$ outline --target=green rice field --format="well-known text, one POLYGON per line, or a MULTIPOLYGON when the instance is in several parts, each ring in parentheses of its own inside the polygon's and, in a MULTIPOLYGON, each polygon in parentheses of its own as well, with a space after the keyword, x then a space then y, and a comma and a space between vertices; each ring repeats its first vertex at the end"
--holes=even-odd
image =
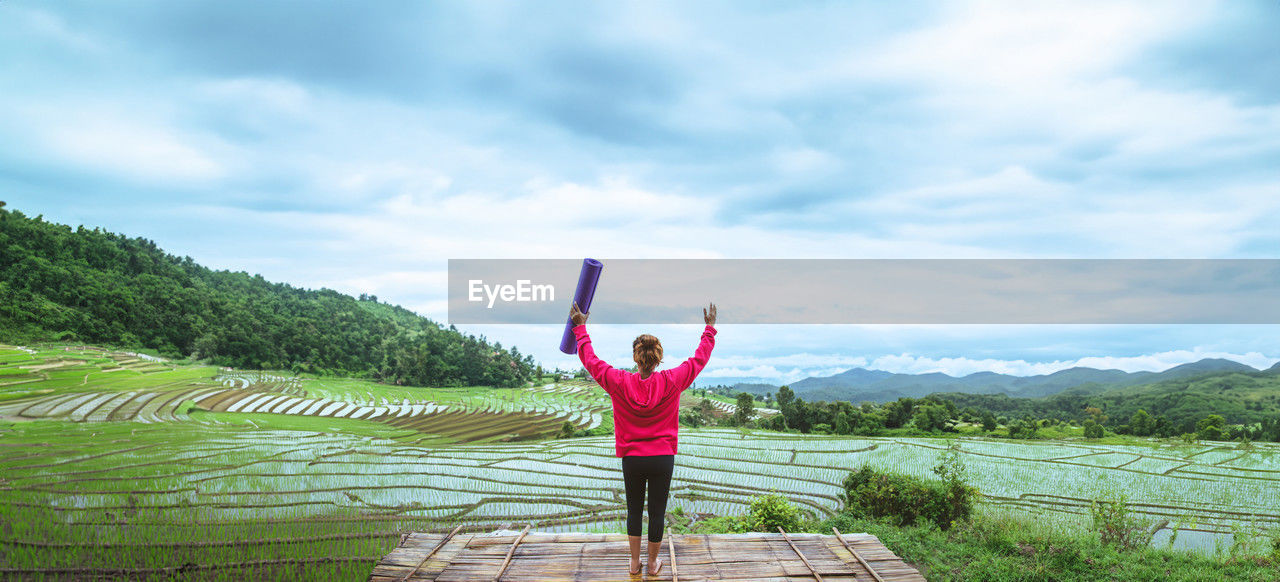
MULTIPOLYGON (((241 579, 245 578, 365 580, 377 560, 396 546, 407 531, 447 531, 460 523, 477 532, 530 524, 539 531, 621 531, 624 509, 620 467, 611 436, 553 439, 566 421, 579 429, 612 427, 608 398, 592 383, 572 380, 514 389, 396 387, 358 380, 301 378, 279 373, 231 370, 163 361, 152 357, 81 346, 0 347, 0 577, 47 579, 117 576, 146 579, 241 579)), ((971 482, 983 493, 982 511, 1032 513, 1067 527, 1082 527, 1090 500, 1124 491, 1138 514, 1153 521, 1168 520, 1166 539, 1177 529, 1181 542, 1280 528, 1280 447, 1256 443, 1244 449, 1233 443, 1108 445, 1078 441, 1016 442, 963 438, 958 441, 971 482)), ((815 518, 841 510, 841 480, 862 463, 925 477, 949 442, 940 439, 843 437, 682 428, 671 504, 696 519, 743 513, 754 495, 777 491, 815 518)))

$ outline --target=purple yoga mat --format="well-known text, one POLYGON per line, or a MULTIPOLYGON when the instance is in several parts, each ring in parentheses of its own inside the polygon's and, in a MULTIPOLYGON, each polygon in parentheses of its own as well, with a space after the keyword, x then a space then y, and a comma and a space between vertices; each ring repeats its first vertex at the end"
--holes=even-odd
MULTIPOLYGON (((600 261, 585 257, 581 270, 575 293, 574 300, 582 312, 589 313, 591 304, 603 266, 600 261)), ((576 354, 576 339, 572 331, 573 326, 572 320, 568 318, 560 346, 560 350, 566 354, 576 354)))

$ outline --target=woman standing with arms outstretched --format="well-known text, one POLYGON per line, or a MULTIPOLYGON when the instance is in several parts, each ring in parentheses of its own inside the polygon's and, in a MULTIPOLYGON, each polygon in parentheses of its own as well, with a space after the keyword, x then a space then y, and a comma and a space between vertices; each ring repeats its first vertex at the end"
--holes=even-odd
POLYGON ((581 312, 575 301, 570 312, 579 357, 587 371, 610 396, 614 414, 616 456, 621 457, 627 506, 627 527, 631 555, 630 574, 639 574, 643 506, 647 486, 649 493, 648 575, 657 575, 664 565, 659 557, 667 503, 678 440, 679 397, 706 365, 714 346, 716 314, 715 304, 703 309, 706 326, 694 355, 675 368, 657 372, 656 368, 663 358, 662 346, 656 337, 644 333, 633 341, 633 357, 639 372, 633 373, 613 368, 595 355, 585 324, 588 314, 581 312))

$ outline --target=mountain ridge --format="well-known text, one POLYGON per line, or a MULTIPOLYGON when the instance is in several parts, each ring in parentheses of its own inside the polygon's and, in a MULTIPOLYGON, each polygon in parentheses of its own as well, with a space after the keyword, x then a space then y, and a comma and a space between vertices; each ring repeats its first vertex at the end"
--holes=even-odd
MULTIPOLYGON (((1205 358, 1197 361, 1176 365, 1159 372, 1144 371, 1128 372, 1112 368, 1105 369, 1077 366, 1045 374, 1018 376, 983 370, 957 377, 941 372, 906 374, 856 367, 831 376, 809 377, 788 385, 797 396, 809 401, 826 400, 865 401, 882 402, 904 397, 920 398, 936 392, 955 392, 971 394, 1003 394, 1011 397, 1034 398, 1054 395, 1070 389, 1081 389, 1088 394, 1111 389, 1217 372, 1280 372, 1280 362, 1263 371, 1233 360, 1219 358, 1205 358)), ((739 383, 734 387, 756 395, 776 391, 779 386, 760 383, 739 383)))

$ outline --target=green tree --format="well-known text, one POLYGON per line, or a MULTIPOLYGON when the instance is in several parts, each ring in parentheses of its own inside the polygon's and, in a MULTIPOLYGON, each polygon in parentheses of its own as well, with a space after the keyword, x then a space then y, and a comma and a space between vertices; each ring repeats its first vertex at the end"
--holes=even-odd
POLYGON ((1196 427, 1196 433, 1199 439, 1204 440, 1223 440, 1225 432, 1225 418, 1217 414, 1211 414, 1197 422, 1196 427))
POLYGON ((703 399, 696 405, 696 410, 705 416, 709 418, 714 414, 714 406, 711 400, 704 395, 703 399))
POLYGON ((789 420, 793 414, 793 403, 795 399, 795 394, 789 387, 784 385, 779 388, 776 397, 776 406, 780 413, 784 428, 789 425, 789 420))
POLYGON ((911 420, 916 402, 912 398, 906 397, 902 397, 896 401, 888 403, 884 406, 885 414, 885 419, 884 423, 886 428, 899 428, 904 426, 911 420))
POLYGON ((1038 422, 1028 415, 1021 420, 1013 421, 1008 424, 1009 430, 1009 436, 1012 438, 1027 439, 1035 439, 1038 435, 1038 422))
POLYGON ((853 427, 850 421, 850 415, 847 413, 841 413, 836 418, 833 429, 836 434, 847 435, 852 433, 853 427))
POLYGON ((736 406, 734 415, 735 421, 738 426, 743 426, 747 424, 754 415, 754 407, 753 398, 749 393, 741 392, 736 396, 736 406))
POLYGON ((1155 431, 1155 420, 1143 409, 1138 409, 1133 415, 1130 420, 1129 427, 1131 433, 1136 436, 1149 436, 1155 431))
POLYGON ((912 422, 917 428, 923 431, 942 431, 947 429, 951 418, 944 406, 935 404, 929 404, 916 407, 912 422))

